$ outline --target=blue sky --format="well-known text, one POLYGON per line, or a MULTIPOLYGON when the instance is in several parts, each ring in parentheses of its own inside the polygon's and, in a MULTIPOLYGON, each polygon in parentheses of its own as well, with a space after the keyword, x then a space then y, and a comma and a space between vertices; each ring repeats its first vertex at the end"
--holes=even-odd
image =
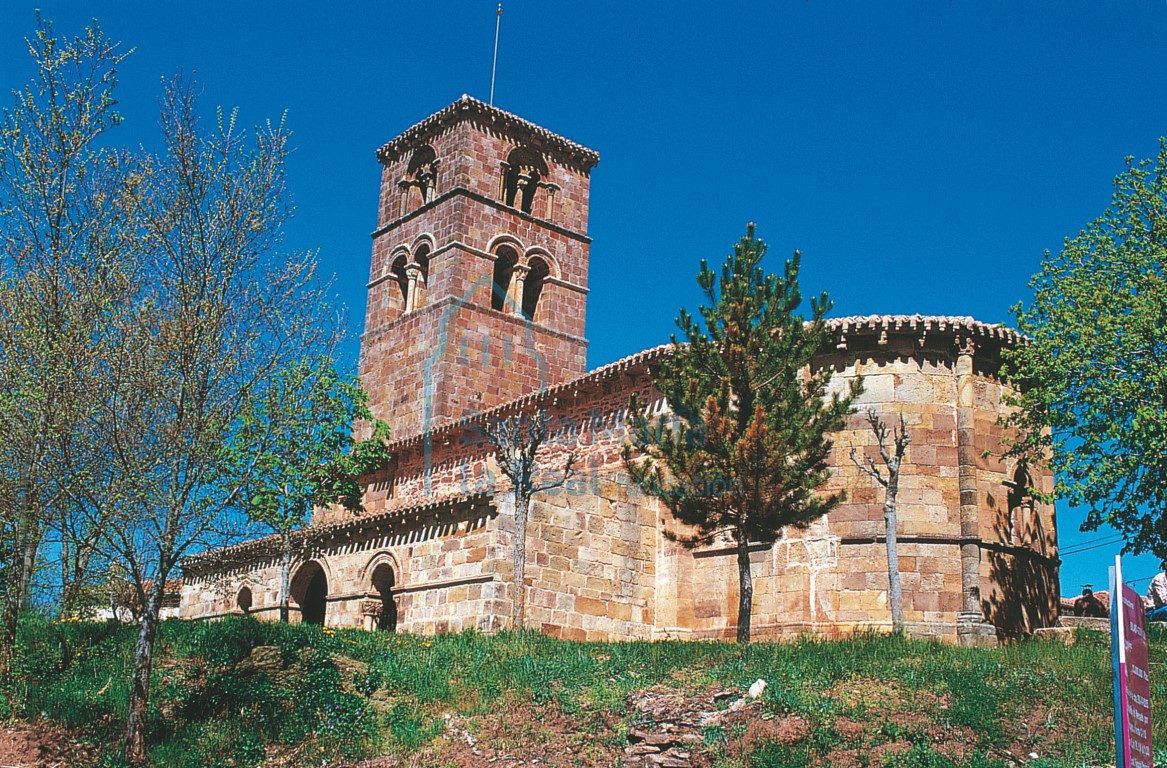
MULTIPOLYGON (((678 308, 699 303, 694 278, 698 259, 720 260, 751 219, 771 246, 771 270, 796 247, 802 250, 805 292, 829 291, 836 314, 911 313, 971 315, 986 322, 1008 322, 1043 254, 1104 210, 1124 156, 1150 157, 1167 128, 1167 3, 1139 0, 1123 3, 891 3, 784 2, 654 3, 506 0, 503 16, 495 103, 601 153, 593 178, 590 233, 593 237, 588 324, 591 368, 668 339, 678 308)), ((0 5, 0 89, 21 85, 31 73, 22 40, 33 31, 36 7, 65 34, 75 34, 95 15, 109 35, 136 49, 121 69, 122 144, 154 141, 160 77, 183 71, 202 84, 204 114, 238 105, 244 126, 286 113, 295 137, 288 178, 299 210, 287 234, 291 247, 315 249, 349 311, 354 340, 361 327, 379 175, 373 149, 464 93, 488 97, 495 16, 491 1, 314 3, 278 2, 10 2, 0 5)), ((1062 589, 1073 594, 1085 580, 1103 586, 1113 549, 1104 547, 1065 557, 1062 589)), ((1069 548, 1103 536, 1078 533, 1079 513, 1060 508, 1061 546, 1069 548)), ((1153 559, 1126 562, 1128 579, 1153 575, 1153 559)))

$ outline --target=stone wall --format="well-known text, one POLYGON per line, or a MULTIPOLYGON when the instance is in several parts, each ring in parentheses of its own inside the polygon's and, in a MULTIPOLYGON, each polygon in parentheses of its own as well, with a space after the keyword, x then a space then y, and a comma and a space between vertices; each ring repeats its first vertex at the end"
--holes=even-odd
MULTIPOLYGON (((370 625, 362 607, 378 597, 369 580, 371 562, 392 563, 399 629, 422 632, 453 631, 471 626, 490 631, 509 625, 514 521, 510 490, 483 436, 482 424, 522 410, 544 407, 552 417, 552 438, 539 457, 552 480, 571 452, 577 456, 577 473, 564 486, 535 497, 528 526, 527 621, 548 634, 575 639, 732 638, 736 631, 738 577, 734 550, 726 544, 687 551, 660 533, 676 524, 660 504, 629 484, 620 454, 626 438, 627 403, 633 393, 659 413, 665 406, 651 384, 652 368, 665 352, 652 350, 573 381, 394 445, 396 462, 368 480, 367 517, 353 520, 335 511, 320 511, 313 530, 325 531, 301 559, 322 562, 329 575, 329 624, 370 625)), ((819 362, 837 367, 836 388, 861 375, 866 389, 836 441, 828 490, 844 490, 848 499, 830 515, 803 530, 787 529, 776 544, 753 546, 754 634, 761 639, 809 632, 829 637, 890 628, 881 487, 852 464, 850 451, 877 457, 875 441, 863 411, 872 407, 889 424, 902 414, 912 440, 901 471, 898 530, 905 615, 909 633, 958 641, 962 624, 992 622, 1004 637, 1052 624, 1057 612, 1057 550, 1053 508, 1033 502, 1026 488, 1050 488, 1048 472, 1028 479, 1024 469, 1002 459, 1005 388, 995 374, 1000 343, 989 333, 978 350, 933 325, 858 333, 819 362)), ((187 578, 183 615, 208 616, 231 611, 231 588, 215 599, 200 580, 187 578)), ((235 590, 247 579, 259 586, 255 611, 272 599, 272 566, 257 564, 224 578, 235 590)))
POLYGON ((361 345, 360 372, 374 415, 387 421, 397 437, 412 435, 584 374, 586 363, 585 319, 588 269, 587 205, 591 168, 599 159, 594 153, 497 109, 466 98, 413 127, 381 149, 382 179, 377 228, 374 232, 365 327, 361 345), (538 156, 546 168, 530 213, 501 199, 506 159, 517 147, 538 156), (523 288, 540 262, 549 267, 530 323, 521 316, 523 288), (495 263, 501 258, 517 259, 508 279, 508 297, 500 310, 492 308, 495 263), (423 182, 415 169, 421 156, 429 158, 423 182))

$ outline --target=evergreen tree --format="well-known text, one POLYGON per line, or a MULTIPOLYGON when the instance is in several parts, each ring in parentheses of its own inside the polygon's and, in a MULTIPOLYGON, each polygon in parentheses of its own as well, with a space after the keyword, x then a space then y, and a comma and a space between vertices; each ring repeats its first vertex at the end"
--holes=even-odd
POLYGON ((740 587, 737 640, 750 641, 753 586, 749 555, 750 544, 775 542, 786 526, 806 527, 842 502, 844 493, 817 494, 829 475, 830 433, 841 428, 862 385, 854 379, 846 393, 828 392, 833 370, 813 364, 815 357, 829 347, 829 334, 823 317, 832 306, 825 293, 812 301, 809 323, 797 312, 802 300, 798 282, 799 252, 786 262, 783 276, 763 273, 760 263, 767 249, 750 224, 717 276, 703 259, 697 280, 709 304, 699 308, 700 322, 682 308, 677 323, 688 343, 673 338, 674 353, 663 362, 654 382, 671 407, 671 415, 650 421, 634 402, 629 442, 623 455, 631 476, 645 492, 658 496, 683 526, 679 531, 666 529, 665 534, 690 548, 710 543, 719 535, 729 534, 736 548, 740 587))

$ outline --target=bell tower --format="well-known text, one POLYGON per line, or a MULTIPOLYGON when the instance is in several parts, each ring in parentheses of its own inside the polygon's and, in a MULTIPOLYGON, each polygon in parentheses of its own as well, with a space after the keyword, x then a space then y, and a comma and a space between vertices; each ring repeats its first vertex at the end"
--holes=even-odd
POLYGON ((520 118, 465 95, 451 105, 405 131, 376 152, 382 167, 378 222, 373 240, 365 329, 361 339, 359 371, 374 414, 389 423, 395 439, 407 437, 583 374, 586 369, 585 317, 590 239, 587 230, 590 172, 599 160, 598 154, 520 118))

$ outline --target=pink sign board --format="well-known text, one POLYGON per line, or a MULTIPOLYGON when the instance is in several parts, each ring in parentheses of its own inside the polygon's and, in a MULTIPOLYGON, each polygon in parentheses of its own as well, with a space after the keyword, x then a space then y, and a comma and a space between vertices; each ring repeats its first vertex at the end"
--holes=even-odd
POLYGON ((1122 768, 1153 768, 1148 650, 1144 606, 1140 595, 1121 581, 1121 564, 1116 557, 1116 567, 1112 569, 1111 612, 1112 640, 1112 656, 1114 667, 1116 749, 1117 767, 1122 768))

